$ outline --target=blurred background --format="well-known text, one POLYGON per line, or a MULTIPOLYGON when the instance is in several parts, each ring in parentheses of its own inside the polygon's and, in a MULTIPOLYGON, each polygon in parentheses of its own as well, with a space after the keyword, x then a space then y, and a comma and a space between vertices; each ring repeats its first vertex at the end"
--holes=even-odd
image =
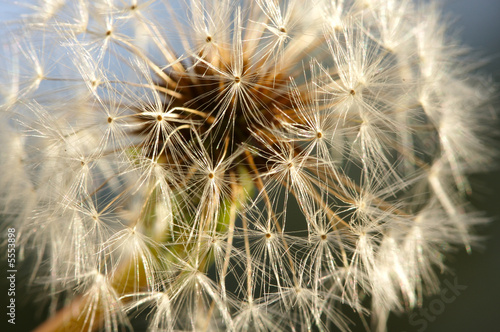
MULTIPOLYGON (((391 316, 388 331, 403 332, 423 331, 430 332, 445 332, 450 331, 463 332, 476 331, 487 332, 500 331, 500 158, 497 166, 493 166, 490 173, 473 175, 471 179, 474 193, 471 199, 473 204, 491 218, 490 224, 478 230, 478 234, 486 238, 484 248, 475 249, 469 256, 463 249, 447 261, 450 269, 457 277, 447 274, 441 279, 449 290, 447 296, 453 296, 453 288, 458 288, 459 295, 445 304, 439 295, 425 299, 423 306, 430 318, 425 318, 423 313, 417 310, 413 316, 391 316)), ((496 90, 500 92, 500 0, 447 0, 444 4, 445 12, 456 19, 453 27, 459 30, 462 41, 489 62, 479 69, 496 86, 496 90)), ((20 268, 17 277, 16 305, 17 309, 15 326, 8 324, 5 309, 1 309, 0 322, 0 331, 30 331, 40 323, 44 314, 43 304, 35 302, 35 291, 27 289, 26 284, 28 269, 20 268)), ((0 254, 0 289, 1 307, 6 309, 8 284, 6 277, 6 263, 5 254, 0 254)), ((490 133, 494 139, 491 148, 500 152, 500 99, 497 95, 496 106, 496 114, 490 114, 495 127, 490 133)), ((0 0, 0 24, 18 15, 20 11, 13 6, 14 0, 0 0)), ((362 326, 354 326, 353 331, 363 331, 362 326)), ((7 251, 2 248, 2 253, 7 251)), ((27 2, 22 0, 18 3, 27 2)))

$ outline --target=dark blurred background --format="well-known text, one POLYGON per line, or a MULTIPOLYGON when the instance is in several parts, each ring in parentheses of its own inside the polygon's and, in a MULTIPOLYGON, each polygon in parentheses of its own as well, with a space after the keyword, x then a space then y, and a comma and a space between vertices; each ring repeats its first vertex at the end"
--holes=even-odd
MULTIPOLYGON (((448 260, 448 265, 456 276, 446 275, 442 280, 450 291, 447 295, 453 296, 451 285, 456 283, 463 287, 458 290, 459 294, 449 303, 444 303, 439 295, 425 299, 424 306, 432 319, 424 318, 422 312, 416 311, 411 322, 409 316, 391 316, 389 323, 389 331, 402 332, 424 331, 429 332, 445 332, 449 331, 464 332, 474 331, 489 332, 500 331, 500 166, 494 166, 489 173, 473 175, 471 180, 474 191, 471 201, 479 209, 491 218, 490 225, 478 229, 478 234, 486 238, 484 249, 475 250, 469 255, 463 250, 448 260)), ((496 84, 496 90, 500 92, 500 0, 449 0, 444 3, 445 12, 456 18, 454 28, 459 30, 463 41, 489 62, 479 69, 496 84)), ((43 310, 38 302, 34 302, 35 294, 26 288, 23 272, 28 274, 28 269, 21 269, 17 276, 17 310, 15 327, 7 323, 6 309, 2 309, 0 317, 0 331, 29 331, 39 324, 43 316, 43 310)), ((492 123, 497 123, 490 133, 493 138, 491 149, 500 151, 499 99, 497 95, 496 106, 496 114, 491 115, 492 123)), ((6 276, 6 260, 1 255, 0 264, 1 276, 0 289, 1 307, 6 308, 6 295, 8 287, 6 276)), ((0 22, 9 19, 9 14, 16 11, 9 8, 10 1, 0 0, 0 22)), ((354 327, 353 331, 364 331, 361 327, 354 327)))

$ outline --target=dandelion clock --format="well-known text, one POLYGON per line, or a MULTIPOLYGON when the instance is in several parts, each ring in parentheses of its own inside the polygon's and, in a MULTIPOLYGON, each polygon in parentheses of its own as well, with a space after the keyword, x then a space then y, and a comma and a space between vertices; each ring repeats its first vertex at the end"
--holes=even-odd
POLYGON ((409 313, 422 307, 423 300, 447 287, 440 277, 447 273, 447 257, 455 250, 471 251, 478 242, 473 229, 487 220, 467 203, 472 190, 467 175, 487 170, 493 160, 484 138, 493 113, 491 84, 473 72, 478 65, 448 32, 448 21, 434 2, 394 0, 181 0, 177 1, 105 0, 43 0, 19 2, 24 14, 4 28, 2 39, 0 154, 2 223, 12 271, 22 265, 32 286, 47 305, 45 320, 35 331, 344 331, 359 330, 386 331, 389 314, 409 313))

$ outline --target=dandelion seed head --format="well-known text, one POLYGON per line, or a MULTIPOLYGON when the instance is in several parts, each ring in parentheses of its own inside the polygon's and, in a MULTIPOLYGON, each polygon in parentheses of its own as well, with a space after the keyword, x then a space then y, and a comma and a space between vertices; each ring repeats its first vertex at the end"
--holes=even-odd
POLYGON ((483 141, 493 89, 476 74, 462 47, 448 36, 447 23, 436 4, 424 2, 365 0, 251 0, 127 1, 54 1, 33 2, 23 19, 12 25, 13 37, 6 38, 5 57, 11 62, 0 74, 6 90, 2 90, 0 134, 0 175, 0 211, 18 230, 21 249, 37 248, 33 279, 42 278, 52 290, 51 299, 56 307, 60 296, 77 307, 71 330, 88 330, 100 326, 109 332, 128 327, 137 310, 146 310, 151 331, 197 330, 260 331, 289 330, 349 330, 351 324, 345 313, 354 311, 370 317, 375 330, 384 331, 390 312, 399 312, 421 305, 425 294, 439 290, 438 270, 445 271, 445 256, 457 246, 470 250, 477 241, 470 231, 484 220, 467 205, 465 197, 471 193, 467 174, 485 169, 493 160, 483 141))

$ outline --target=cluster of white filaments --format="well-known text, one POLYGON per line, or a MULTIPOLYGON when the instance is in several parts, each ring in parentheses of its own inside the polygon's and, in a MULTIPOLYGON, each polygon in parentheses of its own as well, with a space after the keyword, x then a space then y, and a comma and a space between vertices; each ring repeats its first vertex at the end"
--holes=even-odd
POLYGON ((466 175, 480 170, 488 161, 488 154, 478 137, 491 91, 469 72, 474 66, 463 66, 464 52, 446 33, 443 19, 436 5, 405 0, 185 0, 181 1, 103 0, 36 0, 21 19, 8 26, 13 33, 4 37, 4 60, 1 95, 1 208, 6 224, 15 225, 22 250, 36 249, 31 281, 43 282, 52 299, 50 326, 76 331, 132 329, 135 315, 146 311, 150 331, 286 331, 349 331, 353 323, 384 332, 390 312, 400 312, 420 306, 424 295, 437 292, 446 254, 457 245, 469 249, 476 239, 469 233, 471 226, 483 221, 464 204, 470 191, 466 175))

